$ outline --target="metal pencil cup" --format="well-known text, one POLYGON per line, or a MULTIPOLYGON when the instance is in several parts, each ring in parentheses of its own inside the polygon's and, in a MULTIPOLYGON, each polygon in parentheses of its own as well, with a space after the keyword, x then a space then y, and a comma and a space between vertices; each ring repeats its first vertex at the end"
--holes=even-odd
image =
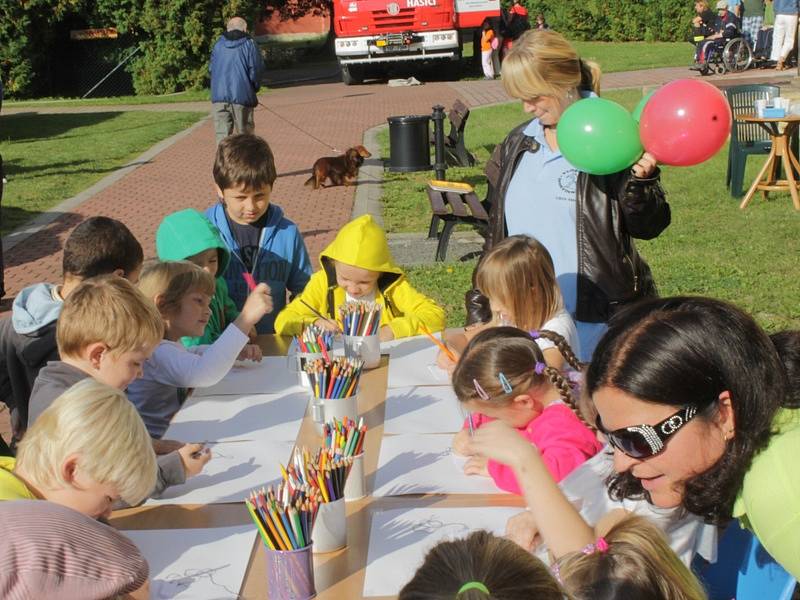
POLYGON ((358 421, 358 394, 356 393, 349 397, 329 399, 314 399, 314 402, 321 402, 323 406, 323 422, 330 422, 335 418, 341 421, 346 417, 354 421, 358 421))
POLYGON ((370 369, 379 366, 381 355, 380 341, 379 336, 377 334, 366 336, 354 336, 344 335, 344 343, 345 355, 349 358, 361 358, 364 362, 364 368, 370 369))
POLYGON ((269 600, 307 600, 316 597, 314 577, 312 549, 313 543, 303 548, 289 551, 273 550, 265 547, 267 566, 268 596, 269 600))
POLYGON ((344 497, 332 502, 320 504, 313 528, 312 535, 314 553, 324 553, 338 550, 347 546, 347 527, 344 497))
POLYGON ((306 364, 318 359, 323 359, 322 353, 301 353, 296 354, 297 360, 296 362, 298 374, 298 384, 307 389, 311 388, 309 377, 305 370, 306 364))
POLYGON ((353 458, 353 463, 346 481, 344 492, 345 501, 351 501, 363 498, 366 494, 364 467, 364 453, 362 452, 353 458))

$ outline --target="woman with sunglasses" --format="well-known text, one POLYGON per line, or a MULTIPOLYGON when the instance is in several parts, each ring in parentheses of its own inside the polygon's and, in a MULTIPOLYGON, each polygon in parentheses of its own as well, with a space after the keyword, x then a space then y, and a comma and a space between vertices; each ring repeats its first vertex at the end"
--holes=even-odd
MULTIPOLYGON (((769 553, 795 577, 800 577, 800 479, 795 462, 800 452, 800 411, 776 347, 750 316, 729 304, 709 298, 647 299, 616 315, 597 347, 586 376, 586 387, 597 414, 596 422, 613 447, 614 476, 608 481, 608 494, 615 500, 644 499, 657 508, 681 508, 710 522, 723 525, 734 517, 754 532, 769 553)), ((492 450, 491 433, 501 438, 503 433, 477 431, 471 450, 508 463, 526 475, 517 477, 532 511, 510 525, 512 536, 519 541, 539 532, 557 557, 592 540, 593 532, 554 484, 547 483, 535 452, 516 458, 508 449, 492 450)))

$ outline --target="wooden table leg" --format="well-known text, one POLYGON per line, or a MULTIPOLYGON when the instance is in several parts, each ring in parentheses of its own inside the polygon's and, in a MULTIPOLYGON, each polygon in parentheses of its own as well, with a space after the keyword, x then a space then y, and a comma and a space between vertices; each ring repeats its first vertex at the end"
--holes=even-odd
POLYGON ((751 200, 768 169, 772 168, 776 160, 776 147, 775 138, 773 138, 773 142, 768 157, 747 193, 744 197, 740 205, 740 209, 745 209, 751 200))
MULTIPOLYGON (((800 165, 792 150, 791 137, 797 129, 797 124, 793 123, 787 127, 786 136, 786 143, 784 163, 788 157, 789 167, 784 167, 788 171, 792 167, 800 176, 800 165)), ((795 192, 792 196, 795 210, 800 210, 800 200, 796 191, 798 186, 793 186, 795 192)))

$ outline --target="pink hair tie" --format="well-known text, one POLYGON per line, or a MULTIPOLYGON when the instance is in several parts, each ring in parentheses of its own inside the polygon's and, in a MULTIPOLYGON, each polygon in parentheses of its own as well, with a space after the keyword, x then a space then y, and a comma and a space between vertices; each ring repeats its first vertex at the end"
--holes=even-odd
POLYGON ((529 334, 534 340, 539 338, 541 336, 540 335, 539 331, 535 330, 531 330, 530 329, 529 334))
POLYGON ((582 550, 582 554, 589 555, 598 552, 602 554, 607 552, 609 548, 609 544, 603 537, 599 537, 595 543, 591 543, 585 546, 582 550))

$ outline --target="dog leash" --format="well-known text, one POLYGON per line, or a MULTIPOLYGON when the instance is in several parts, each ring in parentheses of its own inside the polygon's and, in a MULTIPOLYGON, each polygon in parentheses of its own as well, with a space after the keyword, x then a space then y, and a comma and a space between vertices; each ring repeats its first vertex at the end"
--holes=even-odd
POLYGON ((338 154, 342 154, 344 151, 337 148, 325 142, 311 133, 292 122, 268 107, 260 101, 257 101, 259 105, 282 121, 286 123, 302 133, 338 154))

